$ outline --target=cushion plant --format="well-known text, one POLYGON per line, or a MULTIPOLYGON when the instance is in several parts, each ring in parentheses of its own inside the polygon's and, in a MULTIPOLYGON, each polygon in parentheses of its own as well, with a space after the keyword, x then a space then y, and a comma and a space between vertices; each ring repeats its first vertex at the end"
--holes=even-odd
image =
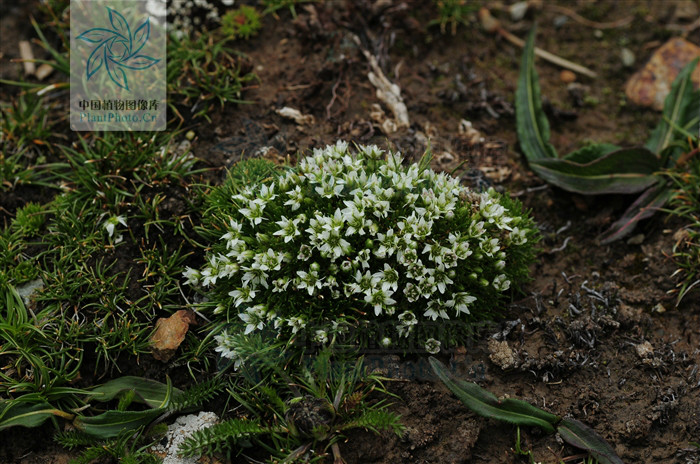
MULTIPOLYGON (((457 178, 430 170, 427 156, 420 163, 403 166, 400 153, 385 152, 375 146, 351 146, 341 141, 302 159, 296 168, 272 169, 257 182, 226 184, 215 192, 210 213, 219 219, 219 240, 212 245, 203 269, 186 269, 187 284, 200 286, 207 294, 207 306, 226 328, 216 338, 223 356, 236 359, 236 351, 230 341, 232 334, 262 331, 287 338, 307 334, 314 342, 325 343, 333 337, 351 338, 363 345, 394 345, 402 349, 419 348, 433 352, 462 340, 472 323, 491 317, 508 294, 527 277, 538 232, 518 202, 491 189, 479 194, 460 184, 457 178)), ((248 169, 243 162, 229 174, 233 180, 248 169)))

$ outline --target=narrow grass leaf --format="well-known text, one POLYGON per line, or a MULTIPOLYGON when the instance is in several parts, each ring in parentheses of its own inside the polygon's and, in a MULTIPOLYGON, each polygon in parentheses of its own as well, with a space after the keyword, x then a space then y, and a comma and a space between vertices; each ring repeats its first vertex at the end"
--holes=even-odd
POLYGON ((563 440, 575 447, 588 451, 600 464, 624 464, 609 444, 592 429, 584 424, 574 419, 568 418, 563 418, 557 430, 563 440))
POLYGON ((503 421, 522 426, 537 426, 549 432, 554 432, 554 425, 559 421, 559 417, 542 410, 522 401, 512 399, 500 401, 492 394, 473 383, 453 378, 445 366, 434 358, 430 356, 429 361, 433 370, 443 383, 470 409, 478 415, 503 421))
POLYGON ((696 58, 685 66, 680 72, 671 86, 671 90, 665 100, 662 120, 653 131, 645 147, 658 154, 667 147, 675 140, 682 139, 683 135, 677 132, 674 127, 685 127, 697 114, 698 102, 700 102, 700 92, 693 90, 691 75, 700 58, 696 58))
MULTIPOLYGON (((659 181, 655 174, 661 167, 660 159, 652 152, 642 147, 615 150, 586 163, 575 162, 570 159, 541 159, 530 163, 531 168, 542 178, 548 182, 568 191, 583 194, 635 193, 640 192, 659 181)), ((578 153, 575 159, 587 159, 591 157, 591 153, 578 153)))
POLYGON ((549 142, 550 133, 548 120, 542 109, 540 98, 540 87, 538 81, 538 76, 534 66, 534 46, 535 28, 533 27, 528 36, 522 57, 520 74, 515 97, 517 132, 521 149, 530 162, 542 159, 557 158, 556 150, 549 142))
POLYGON ((610 228, 597 238, 603 244, 607 244, 620 239, 630 234, 634 229, 639 221, 650 217, 659 209, 663 207, 673 194, 673 191, 663 181, 646 190, 625 212, 622 217, 613 223, 610 228))

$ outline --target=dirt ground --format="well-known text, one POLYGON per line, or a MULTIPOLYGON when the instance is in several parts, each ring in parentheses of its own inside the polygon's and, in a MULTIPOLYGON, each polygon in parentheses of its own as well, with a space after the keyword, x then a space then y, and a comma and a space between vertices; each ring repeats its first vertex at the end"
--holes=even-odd
MULTIPOLYGON (((640 225, 641 243, 623 241, 602 247, 594 240, 633 200, 627 196, 581 197, 548 186, 531 173, 517 147, 513 101, 521 49, 482 30, 476 21, 452 35, 426 23, 437 14, 429 2, 363 0, 298 6, 294 21, 286 10, 264 19, 262 33, 247 42, 236 42, 260 80, 243 95, 254 104, 228 106, 211 114, 212 122, 194 121, 194 153, 211 167, 228 166, 243 156, 259 154, 275 159, 342 139, 397 148, 413 161, 423 153, 428 139, 436 156, 433 167, 450 171, 465 161, 457 173, 473 188, 489 185, 508 190, 530 208, 544 236, 532 280, 504 313, 503 320, 481 330, 466 346, 441 355, 441 359, 497 395, 524 399, 559 415, 575 417, 598 431, 627 463, 700 464, 700 450, 689 443, 700 441, 700 299, 697 291, 688 295, 677 309, 667 291, 673 288, 672 235, 680 225, 659 215, 640 225), (408 109, 410 127, 387 135, 381 128, 374 104, 381 105, 367 76, 368 64, 354 41, 355 35, 400 89, 408 109), (316 123, 302 127, 274 112, 288 105, 314 117, 316 123), (458 131, 462 119, 470 121, 483 138, 482 142, 458 131)), ((600 75, 595 80, 580 76, 578 89, 571 92, 560 78, 561 69, 538 59, 537 66, 552 128, 552 143, 565 153, 590 140, 630 145, 646 139, 659 114, 624 102, 623 83, 667 38, 680 34, 668 25, 684 22, 674 13, 675 1, 571 1, 543 2, 566 7, 593 21, 610 22, 633 16, 631 24, 601 31, 579 23, 546 6, 515 23, 493 2, 484 2, 512 33, 523 38, 536 19, 538 26, 537 46, 593 69, 600 75), (636 63, 626 68, 620 56, 623 46, 634 52, 636 63)), ((469 412, 443 385, 430 380, 424 359, 386 356, 373 361, 395 379, 388 387, 401 398, 393 406, 409 429, 403 439, 355 432, 341 448, 346 463, 523 463, 529 460, 512 452, 516 434, 514 427, 483 419, 469 412)), ((523 428, 522 448, 531 449, 538 463, 582 462, 583 457, 555 437, 523 428)), ((0 445, 0 462, 65 463, 65 456, 48 444, 38 445, 22 431, 14 446, 0 445)), ((17 32, 2 47, 4 61, 16 53, 15 37, 32 37, 32 29, 13 25, 12 18, 26 11, 12 11, 0 20, 4 32, 17 32)), ((15 69, 3 64, 0 73, 5 79, 15 69)), ((698 44, 697 34, 687 38, 698 44)))

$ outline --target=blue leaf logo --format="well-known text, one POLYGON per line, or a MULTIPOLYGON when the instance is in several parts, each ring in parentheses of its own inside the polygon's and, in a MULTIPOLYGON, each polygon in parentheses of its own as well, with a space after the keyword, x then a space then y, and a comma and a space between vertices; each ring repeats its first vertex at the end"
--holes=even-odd
POLYGON ((92 44, 97 44, 88 57, 86 68, 87 79, 90 80, 100 69, 105 68, 111 80, 119 87, 129 91, 127 76, 125 69, 136 70, 148 69, 161 60, 139 53, 150 37, 150 22, 148 18, 138 26, 133 34, 127 21, 119 12, 111 8, 107 7, 109 19, 112 28, 93 28, 83 32, 76 38, 92 44))

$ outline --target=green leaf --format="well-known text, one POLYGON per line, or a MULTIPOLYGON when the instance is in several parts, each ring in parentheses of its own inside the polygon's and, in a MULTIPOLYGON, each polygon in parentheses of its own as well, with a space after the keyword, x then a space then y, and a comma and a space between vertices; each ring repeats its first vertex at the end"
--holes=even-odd
MULTIPOLYGON (((660 159, 652 152, 642 147, 621 149, 607 153, 600 157, 586 163, 574 162, 571 158, 582 160, 589 160, 596 154, 595 150, 574 152, 569 159, 542 159, 530 162, 531 168, 544 180, 568 191, 585 194, 632 193, 640 192, 657 182, 659 178, 654 174, 661 169, 660 159)), ((602 149, 597 153, 603 153, 602 149)))
POLYGON ((33 404, 25 403, 20 403, 6 400, 0 401, 0 430, 15 426, 34 427, 41 425, 47 419, 53 416, 60 415, 66 414, 56 409, 48 403, 37 403, 33 404))
POLYGON ((662 208, 671 197, 673 192, 665 183, 661 182, 646 190, 625 212, 622 217, 612 224, 609 229, 599 236, 598 239, 603 244, 607 244, 620 239, 630 234, 634 229, 639 221, 651 217, 658 209, 662 208))
POLYGON ((101 439, 113 438, 119 435, 123 430, 132 430, 142 426, 147 425, 153 421, 167 410, 164 408, 160 408, 141 411, 124 411, 110 410, 96 416, 88 417, 81 416, 75 419, 74 426, 78 429, 86 433, 101 439))
POLYGON ((620 147, 614 144, 601 143, 597 144, 592 144, 570 153, 562 158, 563 159, 581 164, 585 164, 596 160, 614 151, 622 149, 620 147))
POLYGON ((693 90, 691 75, 700 58, 696 58, 685 66, 680 72, 672 84, 670 94, 665 98, 663 113, 664 118, 653 131, 645 147, 655 153, 659 154, 675 140, 682 139, 683 135, 677 132, 673 126, 684 127, 697 115, 697 109, 700 105, 700 92, 693 90))
POLYGON ((556 150, 549 142, 549 124, 541 106, 538 76, 534 66, 534 46, 535 28, 533 27, 528 36, 522 57, 520 74, 515 98, 517 131, 520 146, 527 159, 531 162, 542 159, 557 158, 556 150))
MULTIPOLYGON (((167 385, 157 381, 134 376, 125 376, 110 381, 93 389, 92 392, 92 398, 98 401, 105 402, 113 399, 120 394, 127 391, 132 390, 136 395, 135 401, 145 404, 152 408, 160 408, 169 394, 167 385)), ((172 393, 179 396, 183 391, 173 388, 172 393)))
POLYGON ((584 424, 574 419, 564 418, 557 428, 557 432, 559 433, 563 440, 575 447, 585 450, 601 464, 624 464, 622 460, 618 457, 610 445, 592 429, 584 424))
POLYGON ((554 432, 554 425, 561 419, 555 415, 535 407, 526 402, 514 399, 508 399, 500 401, 491 393, 483 389, 476 384, 458 379, 454 379, 445 366, 432 356, 429 361, 435 373, 446 386, 470 409, 478 415, 503 421, 522 426, 537 426, 549 432, 554 432))
MULTIPOLYGON (((125 411, 109 410, 99 415, 90 417, 78 416, 74 421, 74 426, 78 429, 93 436, 104 439, 114 437, 120 434, 124 430, 130 430, 135 429, 141 426, 147 425, 164 413, 168 412, 168 407, 170 403, 173 391, 172 383, 168 377, 166 385, 154 382, 165 388, 165 393, 155 409, 151 409, 143 411, 125 411)), ((116 394, 123 389, 117 390, 117 387, 112 386, 105 395, 116 394)), ((155 401, 155 395, 149 397, 151 401, 155 401)), ((146 380, 135 376, 133 379, 146 380)), ((157 395, 161 393, 159 386, 157 395)), ((109 382, 101 387, 103 387, 111 382, 109 382)), ((116 380, 128 378, 127 377, 116 380)))

